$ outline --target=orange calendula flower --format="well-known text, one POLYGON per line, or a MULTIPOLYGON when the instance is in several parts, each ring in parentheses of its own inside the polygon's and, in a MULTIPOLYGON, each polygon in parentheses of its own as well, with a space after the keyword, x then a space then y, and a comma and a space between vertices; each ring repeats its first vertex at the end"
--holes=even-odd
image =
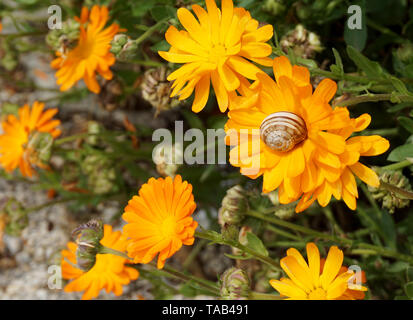
MULTIPOLYGON (((82 298, 84 300, 92 299, 98 296, 100 290, 105 289, 107 293, 112 292, 117 296, 122 295, 122 285, 127 285, 132 280, 136 280, 140 274, 136 269, 127 266, 128 259, 112 254, 97 254, 94 266, 89 271, 84 271, 76 267, 77 261, 76 252, 78 245, 72 241, 67 244, 68 250, 63 250, 61 263, 62 273, 62 277, 71 281, 63 288, 67 292, 79 292, 84 291, 82 298)), ((104 225, 104 232, 103 237, 99 242, 104 246, 124 253, 128 242, 125 236, 122 235, 120 231, 112 231, 111 225, 104 225)))
MULTIPOLYGON (((268 193, 278 188, 278 192, 280 203, 286 204, 297 200, 305 194, 305 204, 311 204, 309 200, 318 197, 320 205, 324 206, 328 204, 332 194, 339 199, 348 197, 344 188, 340 189, 341 178, 345 169, 351 170, 365 182, 375 186, 379 178, 373 181, 373 171, 362 165, 357 163, 360 155, 375 155, 385 152, 389 146, 387 140, 377 136, 347 139, 353 132, 363 130, 369 123, 369 115, 363 115, 356 119, 351 119, 347 108, 332 108, 329 102, 333 97, 337 89, 336 83, 329 79, 323 79, 313 93, 308 68, 291 65, 286 57, 274 58, 274 68, 275 81, 263 73, 257 74, 258 81, 253 84, 240 96, 231 99, 229 117, 226 127, 227 143, 235 147, 230 151, 230 163, 240 168, 241 173, 255 179, 263 174, 263 192, 268 193), (317 191, 320 186, 333 184, 330 196, 325 192, 317 191), (311 197, 315 192, 317 197, 311 197)), ((300 203, 296 210, 301 211, 306 207, 300 203)), ((347 174, 343 179, 349 179, 347 174)))
POLYGON ((112 40, 119 30, 119 26, 115 23, 104 29, 109 17, 108 7, 94 5, 89 14, 89 8, 83 7, 80 18, 75 19, 81 23, 79 40, 77 46, 73 49, 67 52, 56 52, 57 58, 51 62, 51 66, 56 69, 57 84, 61 86, 59 90, 64 91, 70 89, 78 80, 83 79, 89 90, 97 94, 100 92, 100 87, 96 79, 96 73, 108 80, 112 79, 113 74, 109 68, 115 63, 115 57, 110 51, 112 40))
POLYGON ((228 106, 230 96, 236 95, 235 90, 240 90, 248 84, 247 79, 257 80, 256 74, 262 71, 256 66, 251 61, 267 66, 271 66, 271 61, 268 57, 272 52, 271 46, 266 43, 273 35, 273 28, 270 24, 259 28, 259 22, 251 17, 249 12, 242 8, 234 8, 232 0, 222 0, 222 7, 220 11, 214 0, 206 0, 207 11, 198 5, 193 5, 192 8, 198 20, 185 8, 180 8, 177 13, 181 23, 186 30, 179 31, 173 26, 169 27, 165 35, 167 42, 172 46, 168 52, 159 51, 159 55, 168 61, 185 64, 167 77, 169 81, 174 81, 172 96, 180 95, 180 101, 189 98, 195 89, 195 97, 192 107, 193 112, 199 112, 204 108, 208 100, 211 82, 214 89, 221 112, 225 112, 228 106))
POLYGON ((11 172, 19 166, 22 176, 31 177, 33 174, 32 166, 41 164, 34 161, 32 155, 33 151, 30 145, 30 141, 34 134, 38 132, 43 133, 48 133, 54 138, 60 135, 61 131, 57 128, 60 124, 60 120, 52 120, 53 116, 58 112, 58 109, 49 109, 44 112, 44 103, 34 102, 31 108, 26 104, 18 110, 18 118, 14 115, 8 115, 2 126, 4 133, 0 135, 0 164, 7 172, 11 172))
MULTIPOLYGON (((308 264, 298 250, 291 248, 287 251, 287 256, 281 259, 280 264, 283 269, 289 278, 282 278, 279 280, 269 280, 272 287, 279 292, 281 296, 285 296, 287 300, 352 300, 364 298, 364 292, 368 289, 359 283, 354 283, 354 278, 358 275, 342 266, 343 260, 343 252, 334 245, 329 250, 326 261, 321 260, 319 251, 317 247, 314 243, 308 243, 306 247, 308 264)), ((360 282, 364 282, 363 279, 359 279, 360 282)))
POLYGON ((185 181, 183 182, 181 176, 177 174, 173 181, 171 177, 156 179, 152 178, 140 188, 139 196, 134 196, 129 202, 122 217, 127 223, 123 229, 123 233, 131 240, 127 248, 128 255, 133 258, 135 263, 150 263, 159 252, 157 265, 159 269, 163 268, 166 259, 170 257, 181 248, 182 245, 192 245, 194 241, 194 233, 198 224, 191 216, 194 211, 196 206, 192 192, 192 185, 185 181))

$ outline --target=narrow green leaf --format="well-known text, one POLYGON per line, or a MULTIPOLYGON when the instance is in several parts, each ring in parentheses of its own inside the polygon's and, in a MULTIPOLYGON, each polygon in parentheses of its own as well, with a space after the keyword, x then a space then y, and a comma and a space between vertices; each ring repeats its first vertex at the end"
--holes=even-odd
POLYGON ((383 74, 383 70, 380 65, 379 63, 370 60, 353 47, 349 45, 346 50, 349 57, 356 65, 358 68, 365 72, 367 77, 372 78, 380 78, 383 74))
POLYGON ((408 131, 413 134, 413 120, 407 117, 401 116, 397 118, 397 119, 402 126, 408 131))
POLYGON ((413 298, 413 282, 410 282, 405 285, 405 289, 406 293, 409 298, 413 298))
POLYGON ((260 254, 266 256, 268 256, 268 252, 261 240, 254 234, 250 232, 247 232, 247 238, 248 244, 247 246, 260 254))
POLYGON ((405 144, 407 145, 403 145, 396 148, 390 153, 387 159, 389 161, 397 162, 405 160, 406 158, 413 157, 413 144, 405 144))

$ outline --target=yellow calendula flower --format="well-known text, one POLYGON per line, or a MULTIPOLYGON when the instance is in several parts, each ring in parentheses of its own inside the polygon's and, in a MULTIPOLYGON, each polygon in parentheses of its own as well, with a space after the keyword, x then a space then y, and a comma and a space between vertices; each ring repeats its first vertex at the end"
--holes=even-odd
POLYGON ((119 30, 119 26, 115 23, 106 28, 105 27, 109 17, 109 13, 107 7, 94 5, 89 14, 89 8, 83 7, 80 18, 75 18, 81 23, 80 30, 80 34, 77 46, 67 52, 56 52, 57 58, 51 62, 51 66, 55 69, 59 69, 56 73, 57 81, 61 91, 65 91, 69 89, 79 80, 83 79, 89 90, 97 94, 100 92, 100 87, 96 79, 97 74, 108 80, 112 79, 113 75, 109 67, 115 63, 115 57, 110 51, 112 40, 119 30))
MULTIPOLYGON (((340 160, 340 167, 330 170, 321 184, 312 191, 304 193, 297 206, 296 211, 300 212, 307 209, 316 199, 321 206, 326 207, 333 195, 338 200, 342 199, 350 209, 355 210, 358 193, 355 175, 368 185, 378 188, 380 184, 377 174, 371 169, 359 162, 360 156, 373 156, 381 154, 388 150, 389 146, 389 141, 377 135, 367 136, 357 136, 349 138, 352 133, 364 130, 371 123, 371 118, 369 114, 364 114, 355 119, 349 119, 349 127, 333 131, 346 139, 346 147, 344 152, 338 156, 340 160)), ((347 113, 347 109, 343 108, 347 113)))
POLYGON ((170 257, 184 245, 192 245, 194 241, 194 233, 198 224, 191 216, 194 211, 196 206, 192 192, 192 186, 185 181, 183 182, 181 176, 177 174, 173 181, 171 177, 156 179, 152 178, 140 188, 139 196, 134 196, 129 202, 122 217, 127 223, 123 229, 124 235, 131 239, 127 249, 128 255, 133 258, 135 263, 148 263, 153 260, 159 252, 159 255, 157 264, 158 268, 163 268, 166 259, 170 257))
MULTIPOLYGON (((321 260, 319 251, 317 247, 314 243, 308 243, 306 247, 308 264, 298 250, 291 248, 287 251, 287 256, 281 259, 280 264, 283 269, 289 278, 282 278, 279 280, 269 280, 272 287, 288 300, 347 300, 364 299, 364 292, 368 289, 359 283, 354 283, 353 279, 356 275, 351 271, 349 272, 347 268, 342 266, 343 260, 343 252, 334 245, 329 250, 326 261, 321 260)), ((360 282, 365 282, 365 278, 362 278, 360 282)))
MULTIPOLYGON (((62 273, 62 277, 71 281, 65 286, 64 291, 69 292, 78 292, 85 291, 81 299, 86 300, 96 298, 101 290, 105 288, 106 292, 113 292, 116 296, 120 296, 123 290, 121 286, 129 284, 131 280, 136 280, 140 274, 136 269, 127 266, 128 260, 120 256, 106 253, 96 255, 96 261, 93 267, 87 271, 82 270, 76 266, 77 262, 77 258, 76 253, 78 245, 72 241, 67 244, 68 250, 63 250, 61 263, 62 273)), ((111 225, 104 225, 103 237, 99 242, 104 246, 122 252, 126 250, 127 242, 126 237, 122 235, 120 231, 113 231, 111 225)))
POLYGON ((58 137, 61 133, 60 129, 56 128, 60 125, 60 120, 52 120, 53 116, 59 111, 56 109, 49 109, 44 112, 44 103, 34 102, 31 108, 26 104, 18 110, 18 117, 12 114, 7 117, 5 121, 1 124, 3 129, 4 133, 0 135, 0 164, 7 172, 11 172, 18 167, 19 167, 23 176, 29 177, 33 176, 33 166, 42 164, 35 162, 32 156, 33 151, 29 143, 32 137, 37 133, 49 133, 54 138, 58 137))
MULTIPOLYGON (((226 125, 227 143, 235 147, 230 152, 230 164, 240 168, 241 173, 254 179, 263 175, 263 192, 268 193, 278 188, 279 200, 283 205, 297 200, 304 194, 306 195, 305 204, 319 186, 337 182, 337 188, 331 191, 339 200, 343 192, 338 184, 345 167, 349 168, 364 181, 375 185, 376 181, 365 176, 375 173, 357 162, 360 155, 374 155, 382 153, 389 147, 388 141, 378 136, 347 139, 355 131, 363 130, 368 124, 369 115, 364 115, 356 119, 351 119, 346 108, 332 108, 329 102, 333 97, 337 89, 336 83, 329 79, 323 79, 313 93, 308 68, 291 65, 286 57, 275 58, 273 66, 275 81, 263 73, 257 74, 258 80, 240 96, 231 99, 230 110, 228 114, 229 119, 226 125), (375 143, 374 152, 367 149, 367 142, 374 140, 380 143, 375 143)), ((330 199, 326 192, 317 191, 316 195, 321 205, 326 206, 330 199)), ((300 204, 295 211, 300 211, 305 207, 300 204)))
POLYGON ((222 0, 222 7, 220 11, 214 0, 206 0, 207 11, 198 5, 191 6, 198 20, 186 8, 180 8, 177 13, 181 23, 186 30, 179 31, 173 26, 169 27, 165 35, 167 42, 172 46, 168 52, 159 51, 159 55, 168 61, 176 63, 183 63, 184 65, 168 76, 168 81, 174 81, 171 96, 179 95, 181 100, 188 98, 195 91, 195 97, 192 107, 193 112, 199 112, 204 108, 208 100, 211 82, 214 89, 221 112, 225 112, 228 106, 230 96, 236 95, 235 90, 242 91, 243 87, 248 85, 247 79, 257 80, 256 74, 262 71, 256 66, 251 61, 267 66, 271 66, 271 61, 268 57, 272 52, 271 46, 266 43, 273 35, 273 28, 270 24, 259 28, 259 22, 251 17, 249 12, 242 8, 234 8, 232 0, 222 0))

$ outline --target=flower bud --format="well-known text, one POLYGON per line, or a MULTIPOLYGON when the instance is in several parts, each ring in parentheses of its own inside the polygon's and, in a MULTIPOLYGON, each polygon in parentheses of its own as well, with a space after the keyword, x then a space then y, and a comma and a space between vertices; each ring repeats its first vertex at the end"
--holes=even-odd
POLYGON ((266 0, 261 8, 265 11, 270 13, 274 16, 276 16, 280 15, 284 13, 286 9, 286 7, 282 2, 282 0, 266 0))
POLYGON ((29 141, 27 145, 26 151, 25 151, 30 163, 36 164, 38 167, 45 168, 49 162, 52 154, 52 149, 54 140, 50 133, 46 132, 40 132, 36 131, 29 137, 29 141))
POLYGON ((117 60, 124 62, 130 61, 131 60, 137 55, 138 45, 134 40, 130 39, 127 35, 123 34, 119 34, 114 37, 114 38, 111 43, 111 49, 110 51, 115 55, 117 60))
POLYGON ((241 269, 233 267, 223 273, 220 280, 221 284, 221 288, 220 292, 221 294, 221 298, 225 300, 245 300, 248 298, 250 290, 250 282, 248 277, 246 273, 241 269))
POLYGON ((76 251, 77 263, 78 267, 83 270, 86 271, 90 270, 94 265, 96 261, 96 256, 99 252, 102 246, 99 241, 103 238, 103 225, 101 221, 95 220, 93 220, 81 225, 72 232, 72 237, 76 238, 76 243, 78 246, 76 251))
POLYGON ((142 97, 152 105, 156 110, 156 116, 162 111, 171 109, 175 107, 179 104, 179 100, 170 97, 172 90, 172 82, 169 82, 167 79, 169 72, 165 67, 161 67, 156 69, 151 69, 145 72, 141 86, 142 97))
MULTIPOLYGON (((403 208, 409 206, 410 200, 408 199, 402 198, 397 194, 383 188, 376 188, 368 186, 369 190, 372 194, 373 198, 377 200, 382 201, 382 207, 388 209, 390 213, 394 213, 397 208, 403 208)), ((380 174, 380 180, 384 182, 399 188, 410 191, 413 190, 411 186, 408 179, 403 175, 401 171, 385 171, 380 174)))
POLYGON ((109 193, 113 189, 115 185, 116 175, 116 171, 113 165, 112 161, 106 158, 99 155, 93 154, 89 154, 84 160, 82 164, 82 170, 84 174, 88 176, 87 180, 88 186, 95 194, 102 194, 109 193))
POLYGON ((90 145, 95 146, 98 144, 99 140, 98 134, 102 132, 102 128, 101 124, 95 121, 88 121, 87 126, 87 131, 89 135, 86 140, 86 142, 90 145))
MULTIPOLYGON (((238 242, 243 245, 246 246, 248 245, 247 233, 250 232, 252 232, 252 228, 248 226, 242 226, 239 232, 238 237, 238 242)), ((237 248, 233 247, 232 246, 232 251, 234 255, 244 255, 243 251, 237 248)))
POLYGON ((323 51, 318 35, 312 32, 307 31, 303 26, 299 24, 296 28, 292 30, 282 37, 280 43, 282 50, 286 53, 288 53, 288 49, 292 49, 295 55, 308 59, 314 58, 316 53, 323 51))
POLYGON ((64 54, 69 50, 74 48, 78 40, 80 32, 80 26, 79 22, 78 22, 73 19, 70 19, 62 23, 62 29, 51 29, 46 37, 46 42, 54 51, 58 51, 64 54))
POLYGON ((230 224, 239 225, 242 221, 248 208, 248 201, 246 197, 244 189, 239 185, 237 185, 227 190, 226 196, 223 198, 219 214, 218 220, 221 225, 230 224))
POLYGON ((295 202, 288 204, 282 204, 279 202, 278 191, 271 191, 273 192, 263 194, 263 195, 268 197, 272 204, 276 207, 274 210, 274 214, 279 218, 285 220, 287 220, 293 217, 295 213, 295 210, 296 202, 295 202))
POLYGON ((23 206, 20 202, 13 198, 10 198, 6 203, 3 209, 3 217, 6 224, 5 229, 6 233, 15 236, 19 236, 23 230, 27 227, 28 223, 28 216, 23 206))

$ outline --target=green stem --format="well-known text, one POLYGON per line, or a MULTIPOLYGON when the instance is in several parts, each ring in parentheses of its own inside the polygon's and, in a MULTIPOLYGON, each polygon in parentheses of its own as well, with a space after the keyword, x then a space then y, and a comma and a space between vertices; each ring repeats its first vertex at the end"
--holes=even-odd
POLYGON ((247 212, 247 215, 281 226, 296 231, 303 233, 308 234, 316 238, 320 238, 336 242, 341 242, 347 244, 352 244, 352 240, 349 239, 339 238, 335 236, 316 231, 306 227, 302 226, 286 221, 276 218, 277 217, 268 216, 256 211, 251 210, 247 212))
POLYGON ((213 237, 206 233, 202 232, 195 232, 195 236, 199 238, 204 239, 211 241, 216 242, 230 246, 234 247, 252 256, 256 259, 264 263, 265 263, 273 268, 278 271, 281 270, 281 269, 278 263, 272 259, 267 256, 261 254, 250 248, 243 245, 237 241, 233 240, 227 240, 221 237, 220 239, 213 237))
POLYGON ((64 199, 61 199, 48 202, 41 205, 27 208, 24 209, 24 212, 27 214, 34 211, 38 211, 47 207, 52 206, 58 204, 60 204, 75 200, 74 198, 68 198, 64 199))
MULTIPOLYGON (((353 97, 347 99, 333 104, 333 106, 338 106, 340 107, 354 105, 361 103, 367 102, 386 101, 391 100, 393 94, 389 94, 385 93, 387 94, 370 94, 353 97)), ((397 95, 397 98, 399 98, 401 102, 413 102, 413 96, 409 95, 397 95)))
POLYGON ((146 30, 140 37, 135 40, 135 43, 138 45, 148 38, 150 36, 156 31, 157 31, 158 27, 166 23, 170 19, 168 18, 160 21, 146 30))
POLYGON ((259 212, 253 211, 251 210, 247 212, 247 215, 269 222, 292 229, 293 230, 308 234, 316 237, 340 243, 344 245, 353 246, 356 248, 374 250, 378 254, 387 257, 395 258, 413 264, 413 256, 408 255, 400 253, 396 251, 392 250, 369 244, 356 242, 350 239, 342 238, 337 237, 320 232, 298 225, 272 217, 267 216, 259 212))
POLYGON ((266 227, 273 232, 278 235, 285 236, 283 237, 289 238, 293 240, 301 240, 301 238, 297 236, 285 231, 274 226, 270 224, 269 223, 266 227))
POLYGON ((102 246, 99 251, 100 254, 111 254, 116 255, 120 257, 124 258, 130 261, 134 261, 125 253, 108 247, 102 246))
POLYGON ((201 239, 194 247, 191 251, 190 253, 183 264, 183 269, 186 270, 187 270, 190 265, 191 265, 193 261, 197 256, 198 254, 207 243, 207 241, 203 239, 201 239))
POLYGON ((322 209, 324 214, 325 215, 332 225, 335 231, 342 236, 343 235, 345 234, 337 222, 332 211, 329 207, 325 207, 322 209))
POLYGON ((389 165, 381 167, 382 170, 398 170, 409 166, 413 164, 413 160, 406 160, 408 159, 389 165))
POLYGON ((395 193, 403 197, 403 198, 413 200, 413 192, 399 188, 395 186, 382 181, 380 181, 380 187, 389 191, 393 193, 395 193))
POLYGON ((249 299, 252 300, 282 300, 285 298, 283 298, 278 295, 264 293, 256 292, 252 292, 254 291, 250 292, 249 299))
MULTIPOLYGON (((160 269, 156 269, 159 271, 167 274, 173 277, 181 280, 185 282, 191 281, 196 283, 201 287, 211 293, 215 296, 219 296, 220 294, 218 285, 214 283, 210 283, 209 281, 202 279, 198 277, 187 275, 169 266, 165 265, 163 269, 159 270, 160 269)), ((148 264, 156 268, 156 263, 152 262, 148 264)))

